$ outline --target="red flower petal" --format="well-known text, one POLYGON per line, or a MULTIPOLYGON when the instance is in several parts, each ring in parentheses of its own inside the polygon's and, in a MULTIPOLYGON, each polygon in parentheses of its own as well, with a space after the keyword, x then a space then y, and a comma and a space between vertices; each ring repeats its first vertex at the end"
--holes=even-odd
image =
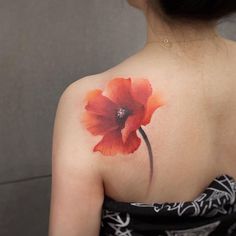
POLYGON ((150 123, 151 118, 154 111, 159 107, 165 104, 164 103, 164 102, 160 94, 155 92, 156 93, 152 93, 154 94, 150 96, 147 102, 145 109, 145 114, 144 118, 142 122, 142 125, 148 125, 146 124, 150 123))
POLYGON ((142 125, 145 125, 149 123, 153 113, 158 107, 164 104, 159 93, 152 94, 152 87, 147 79, 139 78, 134 79, 131 84, 131 78, 126 79, 122 78, 115 78, 108 82, 106 89, 102 93, 102 90, 98 89, 89 92, 85 99, 87 103, 85 106, 86 112, 82 118, 82 121, 87 129, 89 131, 94 135, 103 135, 103 137, 99 143, 93 148, 93 152, 98 151, 105 155, 114 155, 118 153, 125 154, 132 153, 139 147, 141 140, 136 133, 137 129, 142 125), (117 112, 120 108, 124 108, 128 117, 117 117, 117 112))
POLYGON ((87 112, 83 114, 81 121, 85 126, 88 131, 94 135, 103 135, 110 131, 119 127, 115 120, 116 119, 112 116, 113 117, 106 117, 98 115, 95 114, 90 112, 87 112))
POLYGON ((110 132, 105 135, 104 136, 100 142, 94 147, 93 151, 99 151, 104 155, 109 156, 117 154, 117 153, 126 154, 134 152, 139 146, 141 142, 141 139, 137 136, 135 131, 131 133, 126 142, 124 143, 123 143, 121 134, 119 129, 118 129, 110 132))
POLYGON ((108 82, 108 83, 106 88, 103 93, 103 95, 104 95, 110 99, 115 103, 121 107, 126 107, 132 110, 137 105, 133 98, 131 94, 131 79, 117 78, 115 78, 108 82))
POLYGON ((132 131, 134 132, 131 132, 126 142, 125 143, 124 147, 123 154, 127 154, 132 153, 139 147, 141 143, 141 139, 137 136, 136 131, 132 131))
POLYGON ((152 90, 151 85, 147 79, 137 78, 136 78, 132 80, 131 89, 131 93, 133 98, 137 101, 143 105, 146 105, 147 102, 149 97, 152 93, 152 90))
POLYGON ((86 106, 85 105, 86 110, 97 114, 100 115, 102 115, 106 117, 113 117, 115 114, 117 109, 117 105, 108 98, 102 95, 102 90, 98 89, 97 89, 89 92, 86 98, 86 99, 88 102, 86 106))
POLYGON ((141 126, 143 118, 144 118, 145 112, 144 114, 144 109, 139 109, 135 114, 128 117, 125 123, 125 125, 123 129, 121 130, 122 136, 123 143, 124 142, 126 142, 131 132, 135 131, 141 126))

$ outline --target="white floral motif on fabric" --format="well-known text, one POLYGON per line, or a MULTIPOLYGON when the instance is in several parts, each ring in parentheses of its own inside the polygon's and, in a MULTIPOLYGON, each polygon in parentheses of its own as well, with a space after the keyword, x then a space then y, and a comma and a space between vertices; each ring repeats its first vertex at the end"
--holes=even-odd
POLYGON ((167 231, 166 232, 168 236, 207 236, 215 230, 220 223, 220 221, 218 221, 216 222, 199 227, 195 228, 192 228, 187 230, 183 230, 167 231))
POLYGON ((121 216, 122 215, 118 212, 114 212, 116 213, 106 210, 105 209, 103 216, 103 220, 105 219, 109 219, 109 223, 108 224, 114 231, 114 236, 132 236, 131 232, 132 231, 128 229, 128 226, 130 222, 130 216, 127 212, 125 215, 125 217, 121 216))
POLYGON ((203 192, 197 198, 190 202, 183 202, 156 204, 158 203, 148 204, 135 202, 130 204, 134 206, 141 207, 148 207, 153 208, 154 211, 158 213, 162 211, 167 211, 171 212, 171 211, 175 212, 179 216, 185 215, 185 212, 190 211, 192 212, 190 216, 197 216, 212 217, 218 214, 218 213, 223 214, 228 214, 232 212, 236 211, 235 206, 236 196, 235 191, 236 193, 236 182, 233 181, 225 176, 225 178, 219 179, 215 179, 214 182, 218 184, 218 188, 210 187, 210 186, 203 192), (225 201, 232 205, 230 209, 225 209, 225 201), (222 189, 218 189, 220 185, 222 189), (204 206, 202 205, 204 201, 204 206))
POLYGON ((149 235, 158 236, 203 236, 214 235, 214 232, 218 233, 220 227, 220 233, 223 232, 224 236, 236 236, 236 207, 236 181, 231 177, 227 175, 223 175, 214 179, 202 193, 192 201, 157 203, 150 204, 139 202, 118 202, 111 198, 107 197, 103 208, 102 225, 102 233, 100 236, 143 236, 149 235), (189 218, 188 227, 184 228, 184 223, 181 219, 188 220, 185 216, 189 218), (222 221, 231 223, 225 229, 221 224, 222 221), (209 218, 213 218, 217 217, 217 221, 213 223, 209 223, 209 218), (201 226, 197 223, 198 219, 201 219, 201 226), (182 218, 177 219, 180 215, 182 218), (180 225, 183 230, 180 230, 180 225))

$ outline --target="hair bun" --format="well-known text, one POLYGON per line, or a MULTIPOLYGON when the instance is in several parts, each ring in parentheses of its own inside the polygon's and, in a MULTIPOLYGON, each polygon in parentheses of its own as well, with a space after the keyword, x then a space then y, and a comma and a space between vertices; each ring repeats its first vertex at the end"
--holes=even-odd
POLYGON ((157 9, 159 6, 165 15, 170 18, 174 18, 178 19, 180 18, 198 20, 206 20, 208 21, 213 20, 217 20, 223 17, 225 17, 231 14, 236 12, 236 0, 157 0, 149 0, 152 6, 157 9))

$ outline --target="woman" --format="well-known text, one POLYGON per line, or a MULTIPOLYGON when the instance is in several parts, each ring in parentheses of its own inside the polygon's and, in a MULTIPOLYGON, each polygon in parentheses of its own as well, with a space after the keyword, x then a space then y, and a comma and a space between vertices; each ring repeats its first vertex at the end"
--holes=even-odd
POLYGON ((216 31, 217 20, 236 11, 236 4, 234 0, 129 0, 130 4, 143 12, 147 20, 147 41, 142 49, 118 65, 99 74, 88 76, 73 83, 65 90, 59 101, 54 128, 52 160, 52 188, 49 236, 55 236, 138 235, 210 235, 236 235, 236 131, 236 70, 235 66, 236 56, 236 43, 220 36, 216 31))

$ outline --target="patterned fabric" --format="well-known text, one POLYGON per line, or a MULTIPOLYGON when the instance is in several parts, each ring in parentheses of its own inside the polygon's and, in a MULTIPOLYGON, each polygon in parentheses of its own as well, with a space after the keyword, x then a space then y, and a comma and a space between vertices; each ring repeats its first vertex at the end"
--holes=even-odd
POLYGON ((165 203, 154 203, 150 204, 135 202, 119 202, 107 196, 106 195, 104 200, 100 236, 207 236, 211 235, 216 236, 236 236, 236 182, 233 177, 226 175, 222 175, 215 178, 201 194, 195 199, 193 201, 165 203))

